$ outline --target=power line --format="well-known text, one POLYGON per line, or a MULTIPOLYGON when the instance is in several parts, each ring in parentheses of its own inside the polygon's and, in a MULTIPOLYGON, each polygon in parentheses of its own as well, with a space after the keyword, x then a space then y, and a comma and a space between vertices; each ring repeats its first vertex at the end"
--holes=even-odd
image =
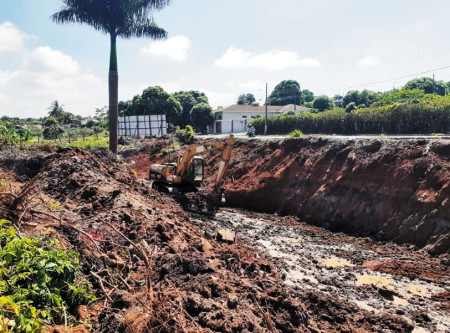
POLYGON ((316 94, 327 94, 331 92, 333 92, 340 91, 345 89, 347 90, 357 88, 384 83, 392 81, 411 77, 419 75, 421 75, 429 73, 446 69, 450 68, 450 64, 446 66, 434 69, 416 73, 402 76, 384 80, 368 83, 351 86, 344 88, 336 88, 335 90, 331 90, 326 92, 320 92, 316 94))

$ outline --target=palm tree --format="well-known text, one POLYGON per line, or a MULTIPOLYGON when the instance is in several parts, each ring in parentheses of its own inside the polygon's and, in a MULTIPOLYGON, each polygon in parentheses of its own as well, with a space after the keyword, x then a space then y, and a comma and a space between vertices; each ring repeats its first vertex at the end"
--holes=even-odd
POLYGON ((58 118, 59 117, 65 112, 64 109, 64 105, 60 104, 58 104, 60 103, 56 100, 51 103, 51 105, 47 108, 49 111, 49 117, 54 117, 58 118))
POLYGON ((153 10, 160 10, 170 3, 170 0, 62 0, 62 7, 60 11, 52 16, 54 22, 63 24, 68 23, 88 24, 97 30, 110 35, 111 46, 109 74, 109 122, 110 138, 109 147, 112 152, 117 153, 118 93, 118 78, 117 55, 116 41, 118 36, 127 39, 133 37, 149 37, 155 39, 165 39, 167 36, 167 32, 156 25, 151 14, 153 10))

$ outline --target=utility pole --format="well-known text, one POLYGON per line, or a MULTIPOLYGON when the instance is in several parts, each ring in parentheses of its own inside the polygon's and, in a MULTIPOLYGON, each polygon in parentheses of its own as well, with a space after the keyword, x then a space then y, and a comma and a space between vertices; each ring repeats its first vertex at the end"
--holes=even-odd
POLYGON ((433 74, 433 94, 435 94, 435 74, 433 74))
POLYGON ((267 106, 268 98, 268 85, 266 82, 266 91, 265 108, 265 114, 264 131, 264 135, 267 135, 267 125, 268 109, 268 104, 267 106))

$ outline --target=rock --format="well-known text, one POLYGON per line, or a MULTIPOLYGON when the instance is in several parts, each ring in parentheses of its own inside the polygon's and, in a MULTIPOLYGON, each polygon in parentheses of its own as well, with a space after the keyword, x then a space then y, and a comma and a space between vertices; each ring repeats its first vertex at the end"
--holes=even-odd
POLYGON ((212 248, 212 246, 209 241, 204 238, 201 239, 201 243, 202 251, 205 252, 209 252, 212 248))
POLYGON ((235 242, 236 236, 235 232, 221 229, 223 230, 219 230, 217 234, 217 240, 221 242, 232 244, 235 242))
POLYGON ((227 304, 228 308, 233 309, 235 309, 237 306, 239 302, 239 300, 237 296, 235 295, 229 295, 227 300, 227 304))

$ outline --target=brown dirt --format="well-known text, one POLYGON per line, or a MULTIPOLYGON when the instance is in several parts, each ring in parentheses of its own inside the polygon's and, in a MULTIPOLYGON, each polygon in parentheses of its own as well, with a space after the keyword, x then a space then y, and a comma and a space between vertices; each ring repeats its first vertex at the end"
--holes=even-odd
POLYGON ((9 175, 9 180, 18 185, 10 191, 15 195, 2 195, 0 208, 4 216, 14 221, 21 230, 28 233, 45 233, 60 240, 67 247, 73 248, 81 254, 82 271, 93 283, 100 300, 89 308, 88 317, 94 332, 329 332, 410 331, 414 327, 399 317, 371 313, 321 292, 307 293, 301 297, 283 284, 277 268, 257 251, 240 241, 235 244, 222 244, 215 240, 216 231, 204 226, 185 212, 177 202, 149 188, 145 181, 134 179, 127 168, 112 161, 108 154, 67 149, 53 154, 41 154, 27 164, 24 157, 0 156, 1 171, 9 175))

